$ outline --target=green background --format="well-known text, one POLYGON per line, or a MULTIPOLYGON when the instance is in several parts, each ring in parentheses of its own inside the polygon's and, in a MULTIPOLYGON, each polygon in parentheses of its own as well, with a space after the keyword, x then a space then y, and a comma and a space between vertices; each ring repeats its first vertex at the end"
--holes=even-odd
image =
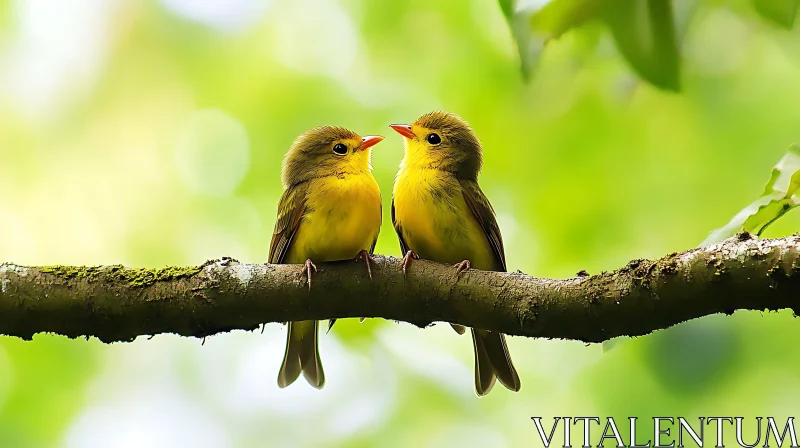
MULTIPOLYGON (((280 189, 280 161, 294 137, 314 125, 333 124, 387 137, 373 152, 374 173, 383 191, 384 222, 376 253, 400 255, 388 213, 393 178, 402 156, 402 139, 387 127, 438 108, 457 113, 472 125, 486 148, 481 185, 495 207, 505 241, 509 269, 544 277, 568 278, 584 268, 591 273, 617 268, 634 258, 652 258, 695 246, 760 194, 773 166, 797 138, 800 97, 800 34, 771 24, 740 3, 700 2, 681 42, 681 92, 669 93, 637 79, 602 24, 592 22, 547 44, 529 83, 523 82, 516 45, 499 5, 491 0, 386 2, 361 0, 234 1, 0 0, 0 259, 23 264, 112 264, 151 266, 196 264, 226 255, 251 263, 266 260, 280 189)), ((32 342, 0 337, 0 446, 132 447, 337 446, 540 446, 531 416, 603 416, 755 416, 792 416, 800 399, 800 325, 789 313, 736 312, 732 317, 712 316, 617 345, 612 351, 578 342, 511 338, 508 344, 523 384, 516 395, 498 386, 484 399, 473 395, 471 341, 441 324, 425 330, 377 320, 344 320, 320 342, 328 383, 320 392, 301 381, 281 391, 275 382, 286 336, 281 325, 269 324, 263 333, 233 332, 201 340, 162 335, 121 345, 38 334, 32 342)), ((793 211, 768 229, 766 236, 788 235, 800 228, 800 214, 793 211)))

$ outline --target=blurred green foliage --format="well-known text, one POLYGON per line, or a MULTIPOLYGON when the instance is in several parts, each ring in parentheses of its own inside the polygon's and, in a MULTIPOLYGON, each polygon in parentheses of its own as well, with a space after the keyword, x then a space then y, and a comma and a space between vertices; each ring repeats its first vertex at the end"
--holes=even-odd
MULTIPOLYGON (((531 7, 522 1, 508 0, 499 0, 500 6, 510 25, 518 45, 523 76, 528 78, 546 44, 553 39, 557 39, 570 30, 595 20, 602 22, 609 30, 620 53, 642 79, 662 89, 676 91, 680 89, 680 50, 682 34, 695 11, 697 2, 682 0, 553 0, 539 8, 531 7)), ((751 8, 764 18, 786 29, 792 29, 800 0, 752 0, 751 8)), ((745 16, 752 13, 740 0, 737 9, 745 16)), ((712 0, 705 3, 714 7, 731 7, 712 0)))
POLYGON ((4 399, 4 405, 0 414, 0 446, 27 447, 51 446, 59 443, 63 435, 64 428, 70 423, 74 415, 85 405, 84 388, 97 373, 98 363, 94 351, 88 349, 86 342, 80 343, 63 338, 55 338, 45 335, 37 335, 32 343, 12 338, 4 338, 2 346, 3 353, 0 359, 0 392, 4 399))
POLYGON ((792 29, 800 2, 797 0, 751 0, 756 11, 761 15, 779 25, 788 29, 792 29))
MULTIPOLYGON (((280 162, 295 136, 313 126, 331 123, 387 137, 372 153, 386 212, 403 145, 386 124, 411 121, 434 108, 458 112, 474 127, 486 150, 481 184, 497 211, 510 269, 559 278, 617 268, 633 258, 652 258, 694 246, 764 189, 765 173, 798 137, 796 106, 800 101, 799 34, 764 18, 763 11, 789 11, 745 1, 672 2, 673 26, 653 12, 667 3, 637 2, 637 26, 609 33, 607 22, 587 19, 577 1, 553 0, 541 8, 488 0, 389 3, 357 0, 239 1, 0 1, 0 259, 27 264, 123 264, 135 266, 192 265, 224 255, 255 263, 266 258, 280 192, 280 162), (523 50, 536 50, 535 73, 526 84, 519 75, 520 30, 534 36, 523 50), (659 59, 646 43, 658 41, 663 48, 677 48, 680 57, 659 59), (655 88, 675 85, 680 67, 680 95, 655 88)), ((509 346, 523 384, 517 395, 498 388, 481 400, 472 394, 472 342, 442 325, 424 330, 374 319, 341 321, 320 342, 328 383, 321 393, 300 382, 282 391, 274 384, 286 336, 279 325, 268 325, 263 334, 236 332, 200 341, 164 335, 113 346, 40 334, 31 342, 0 338, 0 446, 114 446, 413 445, 514 446, 533 443, 532 415, 640 415, 784 415, 794 410, 800 393, 800 327, 790 313, 753 313, 709 317, 632 341, 611 352, 574 342, 510 338, 509 346)), ((762 233, 768 237, 795 233, 800 226, 800 214, 791 210, 762 233)), ((387 214, 376 252, 401 255, 387 214)), ((782 192, 785 177, 781 173, 769 187, 782 192)))

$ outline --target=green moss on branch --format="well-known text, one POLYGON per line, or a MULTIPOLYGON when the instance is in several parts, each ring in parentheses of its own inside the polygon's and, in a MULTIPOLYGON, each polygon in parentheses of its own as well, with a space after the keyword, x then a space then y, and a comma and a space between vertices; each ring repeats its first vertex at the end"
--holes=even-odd
POLYGON ((83 266, 72 266, 55 265, 38 267, 39 272, 52 275, 66 281, 81 281, 94 282, 101 281, 125 284, 132 287, 141 287, 150 286, 157 282, 167 282, 191 277, 200 272, 202 268, 201 266, 193 266, 185 267, 169 266, 158 268, 126 268, 122 265, 96 266, 89 267, 83 266))

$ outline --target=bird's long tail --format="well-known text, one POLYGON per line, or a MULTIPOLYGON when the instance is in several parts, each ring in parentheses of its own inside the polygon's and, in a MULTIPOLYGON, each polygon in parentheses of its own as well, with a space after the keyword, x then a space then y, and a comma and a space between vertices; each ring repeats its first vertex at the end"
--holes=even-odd
POLYGON ((486 330, 472 329, 475 357, 475 383, 476 391, 479 396, 486 395, 492 388, 496 378, 508 389, 514 391, 520 391, 520 380, 511 360, 503 334, 486 330))
POLYGON ((288 323, 287 340, 284 359, 279 372, 278 381, 279 387, 283 388, 293 383, 302 372, 308 382, 314 387, 320 389, 324 386, 325 378, 318 351, 318 321, 297 321, 288 323))

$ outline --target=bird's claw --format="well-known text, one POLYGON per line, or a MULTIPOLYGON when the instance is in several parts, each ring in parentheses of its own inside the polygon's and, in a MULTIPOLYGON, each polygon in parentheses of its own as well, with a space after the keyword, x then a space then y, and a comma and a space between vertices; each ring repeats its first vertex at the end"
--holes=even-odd
POLYGON ((368 274, 371 282, 373 279, 371 267, 371 263, 375 263, 375 260, 367 250, 361 250, 357 256, 355 261, 365 260, 366 265, 368 274))
POLYGON ((411 264, 413 259, 414 260, 420 259, 416 253, 411 250, 408 250, 402 260, 401 263, 404 276, 405 278, 407 275, 407 269, 411 264))
POLYGON ((313 262, 309 259, 307 259, 303 268, 300 275, 307 275, 308 290, 311 291, 312 281, 312 270, 317 273, 317 268, 313 262))
POLYGON ((463 261, 452 266, 456 268, 456 274, 459 279, 463 273, 471 269, 471 265, 469 260, 463 260, 463 261))

